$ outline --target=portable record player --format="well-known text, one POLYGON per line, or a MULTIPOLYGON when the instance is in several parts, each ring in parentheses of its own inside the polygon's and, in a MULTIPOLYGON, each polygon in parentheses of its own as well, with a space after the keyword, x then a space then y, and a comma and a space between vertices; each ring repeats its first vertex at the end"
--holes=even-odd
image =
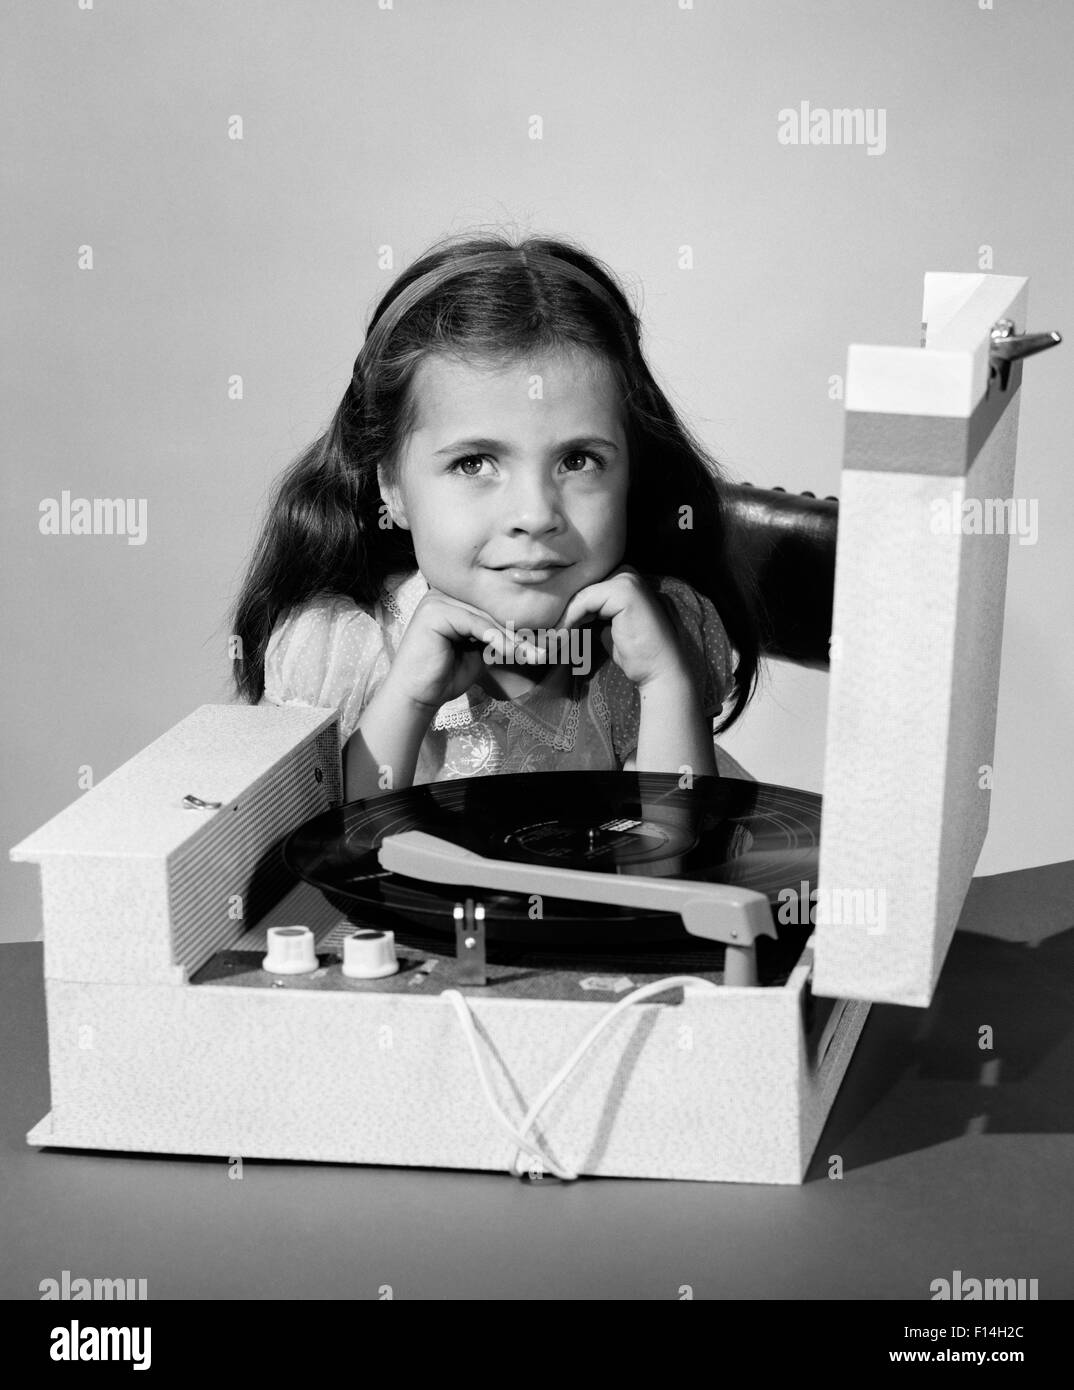
POLYGON ((777 1183, 801 1183, 873 1000, 928 1005, 977 860, 987 826, 1009 534, 936 524, 939 516, 1012 497, 1018 409, 1027 281, 1006 276, 926 275, 923 348, 850 348, 823 801, 807 792, 728 779, 632 774, 536 774, 435 783, 342 806, 337 712, 296 706, 203 705, 10 852, 41 865, 52 1110, 28 1135, 31 1145, 530 1172, 777 1183))

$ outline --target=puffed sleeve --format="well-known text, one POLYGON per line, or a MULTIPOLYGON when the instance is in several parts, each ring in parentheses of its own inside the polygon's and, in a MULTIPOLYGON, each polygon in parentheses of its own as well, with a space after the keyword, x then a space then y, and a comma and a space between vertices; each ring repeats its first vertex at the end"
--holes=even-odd
POLYGON ((709 599, 678 578, 663 576, 650 580, 662 598, 675 624, 685 656, 701 696, 704 713, 713 719, 717 716, 731 691, 733 680, 733 664, 731 644, 717 610, 709 599))
POLYGON ((261 703, 334 708, 340 710, 340 741, 344 744, 356 728, 363 711, 390 668, 390 658, 380 626, 372 615, 345 595, 324 595, 303 604, 277 622, 270 637, 265 657, 265 687, 261 703))
MULTIPOLYGON (((707 717, 716 718, 732 689, 733 654, 730 642, 716 609, 708 598, 677 578, 648 576, 648 582, 660 597, 674 624, 684 656, 691 671, 707 717)), ((640 702, 637 689, 610 660, 601 668, 601 694, 607 705, 613 747, 620 764, 637 746, 640 717, 640 702)), ((729 775, 750 776, 736 765, 729 775)), ((725 772, 718 756, 719 771, 725 772)), ((718 755, 727 756, 717 747, 718 755)))

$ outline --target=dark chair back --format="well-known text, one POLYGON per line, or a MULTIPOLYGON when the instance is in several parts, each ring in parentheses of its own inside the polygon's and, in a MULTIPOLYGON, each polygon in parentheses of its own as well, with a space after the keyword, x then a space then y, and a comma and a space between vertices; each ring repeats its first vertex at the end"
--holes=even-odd
POLYGON ((734 561, 752 570, 757 578, 764 609, 762 654, 816 669, 828 669, 833 606, 838 499, 834 497, 817 498, 813 493, 792 494, 780 487, 765 489, 741 482, 726 489, 734 561))

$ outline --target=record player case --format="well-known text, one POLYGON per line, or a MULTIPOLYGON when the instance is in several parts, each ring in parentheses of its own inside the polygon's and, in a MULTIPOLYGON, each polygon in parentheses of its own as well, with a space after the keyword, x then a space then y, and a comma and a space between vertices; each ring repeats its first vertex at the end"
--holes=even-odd
MULTIPOLYGON (((982 846, 988 819, 1009 536, 936 525, 966 502, 1013 497, 1021 365, 1015 345, 1025 332, 1027 280, 982 274, 925 276, 922 348, 850 347, 846 383, 846 427, 837 543, 819 881, 821 898, 853 904, 857 893, 884 890, 884 927, 821 919, 785 984, 678 989, 626 1009, 542 1115, 534 1134, 550 1153, 587 1175, 795 1184, 802 1182, 873 1001, 928 1005, 982 846)), ((481 1095, 457 1018, 441 997, 436 970, 413 969, 388 981, 344 981, 332 967, 297 984, 225 972, 227 958, 263 950, 268 925, 300 921, 312 927, 327 961, 338 916, 309 885, 291 886, 277 852, 291 830, 342 800, 337 713, 304 707, 203 705, 9 852, 40 865, 52 1109, 27 1136, 37 1146, 511 1171, 518 1149, 495 1125, 481 1095)), ((519 1116, 616 996, 551 971, 521 986, 504 979, 465 991, 502 1105, 519 1116)))

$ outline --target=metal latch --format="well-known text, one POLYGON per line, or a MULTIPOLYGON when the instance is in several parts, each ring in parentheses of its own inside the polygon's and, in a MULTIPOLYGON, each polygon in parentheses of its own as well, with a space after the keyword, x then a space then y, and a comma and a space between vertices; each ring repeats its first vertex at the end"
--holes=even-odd
POLYGON ((1062 342, 1061 334, 1056 331, 1020 334, 1015 333, 1015 323, 1009 319, 1000 319, 991 329, 990 364, 990 379, 998 378, 1000 389, 1006 391, 1012 363, 1053 347, 1062 342))

